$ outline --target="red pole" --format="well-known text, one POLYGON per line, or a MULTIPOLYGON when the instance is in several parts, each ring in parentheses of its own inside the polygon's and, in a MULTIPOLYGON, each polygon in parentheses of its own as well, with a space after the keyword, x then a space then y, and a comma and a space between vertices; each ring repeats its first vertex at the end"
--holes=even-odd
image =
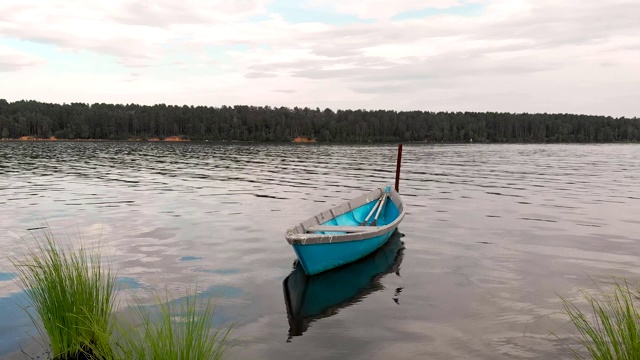
POLYGON ((396 170, 395 189, 399 194, 400 171, 401 167, 402 149, 403 144, 399 144, 398 147, 397 161, 396 170))

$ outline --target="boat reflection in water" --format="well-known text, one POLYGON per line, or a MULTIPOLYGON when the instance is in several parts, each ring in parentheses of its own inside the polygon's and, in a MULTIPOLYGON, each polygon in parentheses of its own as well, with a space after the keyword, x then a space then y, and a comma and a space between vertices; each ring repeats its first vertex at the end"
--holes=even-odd
MULTIPOLYGON (((312 276, 306 275, 301 265, 297 261, 294 270, 283 282, 283 289, 290 327, 288 341, 294 336, 301 336, 313 321, 334 315, 341 309, 357 303, 370 294, 384 288, 380 281, 385 275, 394 272, 399 276, 399 270, 403 255, 404 245, 400 238, 405 236, 396 230, 388 241, 380 248, 368 256, 358 261, 339 268, 312 276)), ((396 289, 396 295, 402 290, 396 289)))

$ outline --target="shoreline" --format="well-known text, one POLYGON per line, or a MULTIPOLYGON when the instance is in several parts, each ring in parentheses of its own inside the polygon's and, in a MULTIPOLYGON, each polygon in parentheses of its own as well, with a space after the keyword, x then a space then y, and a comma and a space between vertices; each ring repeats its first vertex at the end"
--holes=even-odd
POLYGON ((124 140, 118 139, 73 139, 43 138, 34 138, 30 137, 26 139, 18 138, 20 139, 8 139, 6 138, 0 139, 0 142, 189 142, 192 140, 173 137, 169 137, 164 139, 155 138, 143 139, 128 139, 124 140))
POLYGON ((16 139, 0 138, 0 143, 5 142, 17 142, 28 143, 43 142, 47 143, 56 142, 122 142, 145 143, 185 142, 198 143, 222 143, 245 144, 291 144, 314 145, 385 145, 402 143, 406 145, 589 145, 624 144, 635 145, 640 144, 640 141, 623 141, 589 142, 467 142, 463 141, 457 142, 414 141, 374 141, 352 142, 321 142, 316 140, 304 141, 252 141, 230 140, 219 140, 199 139, 195 140, 187 139, 162 139, 157 138, 143 139, 41 139, 37 138, 23 139, 16 139))
MULTIPOLYGON (((39 138, 32 136, 24 136, 20 138, 0 138, 0 142, 76 142, 189 142, 192 140, 177 136, 169 136, 165 138, 154 137, 148 138, 112 139, 69 139, 52 137, 48 138, 39 138)), ((305 137, 297 137, 290 142, 293 143, 318 143, 316 139, 305 137)), ((195 140, 195 142, 246 142, 234 140, 230 141, 211 141, 206 139, 204 140, 195 140)))

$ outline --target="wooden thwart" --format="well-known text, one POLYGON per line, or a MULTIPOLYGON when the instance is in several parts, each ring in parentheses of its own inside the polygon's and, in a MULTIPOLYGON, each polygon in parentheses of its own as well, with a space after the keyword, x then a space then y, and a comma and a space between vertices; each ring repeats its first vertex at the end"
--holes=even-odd
POLYGON ((368 232, 373 231, 379 228, 375 226, 338 226, 316 225, 306 229, 307 232, 317 232, 321 231, 330 232, 344 232, 351 233, 364 232, 368 232))
POLYGON ((379 236, 392 233, 405 215, 402 200, 393 188, 378 188, 320 213, 287 230, 286 237, 289 244, 296 246, 318 244, 328 244, 366 240, 379 236), (381 208, 376 225, 368 222, 363 225, 359 221, 361 216, 371 213, 370 222, 381 208), (380 207, 388 208, 392 202, 399 214, 394 211, 386 212, 380 207), (349 213, 346 219, 331 221, 349 213), (386 193, 386 201, 382 205, 382 198, 386 193), (378 206, 371 206, 378 202, 378 206), (360 209, 368 204, 366 208, 360 209))

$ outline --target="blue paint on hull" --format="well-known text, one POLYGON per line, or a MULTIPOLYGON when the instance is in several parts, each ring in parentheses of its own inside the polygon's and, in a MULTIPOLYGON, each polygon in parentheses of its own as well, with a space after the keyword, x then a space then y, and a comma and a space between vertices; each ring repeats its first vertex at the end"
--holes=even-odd
POLYGON ((380 188, 359 197, 349 202, 321 213, 303 222, 298 226, 287 231, 287 239, 292 246, 306 275, 314 275, 356 261, 370 254, 387 242, 396 229, 404 215, 402 203, 395 191, 388 187, 384 189, 380 188), (345 229, 341 232, 339 227, 357 227, 353 233, 348 233, 354 229, 345 229), (316 224, 321 225, 321 229, 317 230, 313 228, 316 224), (345 212, 346 207, 350 210, 345 212), (332 231, 333 226, 336 231, 332 231))
POLYGON ((304 245, 293 245, 294 250, 306 274, 311 275, 317 274, 346 264, 360 259, 370 254, 384 244, 396 229, 392 229, 388 232, 368 239, 353 241, 304 245))

